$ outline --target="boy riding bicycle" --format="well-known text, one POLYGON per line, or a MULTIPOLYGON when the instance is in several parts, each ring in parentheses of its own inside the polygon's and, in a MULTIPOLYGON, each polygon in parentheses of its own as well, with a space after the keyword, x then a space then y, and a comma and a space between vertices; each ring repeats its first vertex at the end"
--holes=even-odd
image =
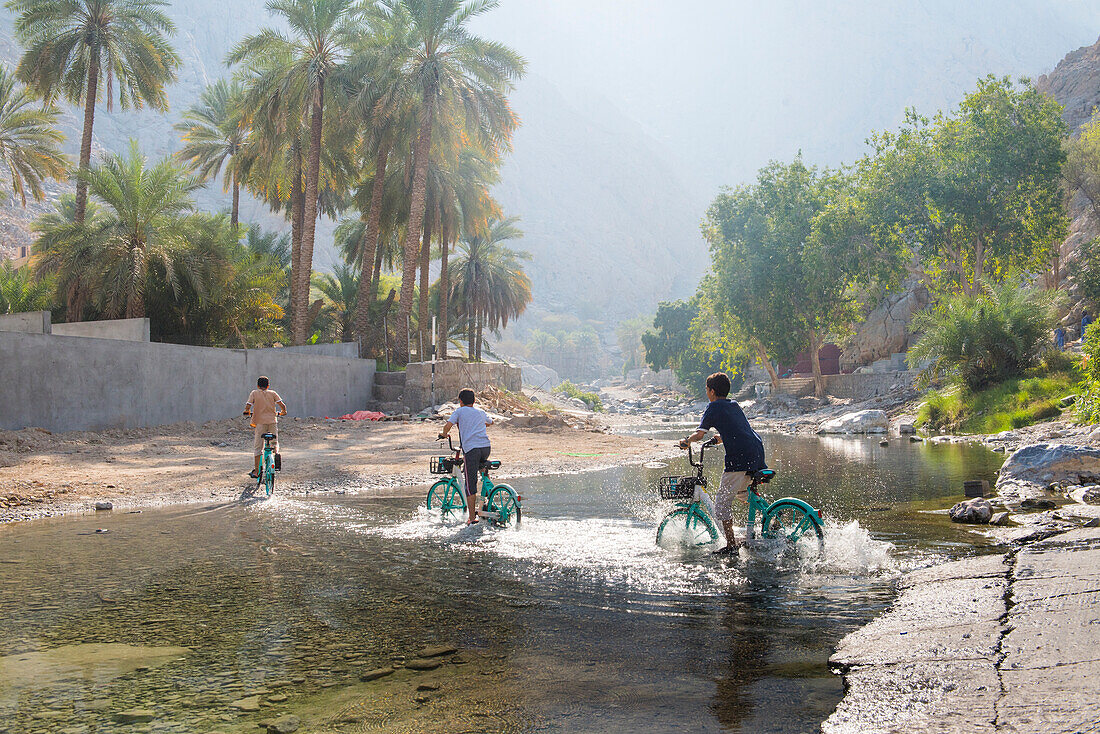
POLYGON ((453 412, 446 422, 438 438, 445 439, 453 426, 458 425, 460 441, 464 456, 465 489, 469 514, 467 525, 478 524, 478 491, 477 476, 481 464, 489 459, 491 448, 486 428, 494 423, 483 410, 473 407, 475 395, 471 389, 462 389, 459 394, 460 407, 453 412))
POLYGON ((711 428, 719 432, 719 442, 725 446, 725 465, 716 497, 712 498, 709 492, 704 491, 704 496, 711 511, 721 523, 727 545, 715 553, 730 554, 736 552, 738 545, 733 530, 733 501, 734 495, 746 503, 753 472, 766 468, 763 443, 759 435, 752 430, 740 406, 728 398, 731 387, 730 378, 724 373, 711 374, 706 380, 706 394, 710 402, 704 413, 698 429, 692 434, 679 442, 680 448, 687 448, 689 444, 703 439, 711 428))
POLYGON ((258 478, 260 462, 264 447, 264 434, 269 433, 276 436, 273 447, 277 458, 279 454, 279 448, 277 434, 277 426, 278 416, 287 414, 286 406, 277 393, 269 388, 269 379, 265 376, 260 376, 257 381, 257 388, 251 392, 246 403, 243 415, 251 417, 251 425, 254 429, 254 470, 248 475, 253 479, 258 478))

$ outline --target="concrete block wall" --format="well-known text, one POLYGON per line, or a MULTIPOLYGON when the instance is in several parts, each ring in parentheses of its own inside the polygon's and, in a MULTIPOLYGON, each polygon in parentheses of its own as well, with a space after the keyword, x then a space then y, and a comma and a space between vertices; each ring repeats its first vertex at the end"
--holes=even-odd
POLYGON ((0 332, 14 332, 40 334, 49 334, 51 330, 51 313, 47 311, 37 311, 33 312, 25 312, 0 315, 0 332))
POLYGON ((856 400, 864 400, 885 395, 898 390, 913 387, 919 371, 894 371, 896 372, 829 375, 825 377, 827 394, 837 397, 856 400))
POLYGON ((150 322, 148 318, 133 318, 129 319, 103 320, 52 324, 51 330, 46 332, 56 335, 119 340, 123 341, 150 342, 150 322))
POLYGON ((53 335, 0 332, 0 429, 15 430, 34 425, 54 431, 144 427, 187 421, 202 422, 239 416, 258 375, 268 375, 274 388, 287 403, 291 416, 336 416, 365 407, 372 394, 375 361, 279 352, 234 350, 53 335))
POLYGON ((476 392, 490 385, 517 393, 522 387, 522 368, 499 362, 467 363, 460 360, 443 360, 445 361, 410 363, 406 368, 404 402, 412 411, 418 411, 430 405, 456 400, 459 390, 469 387, 476 392))

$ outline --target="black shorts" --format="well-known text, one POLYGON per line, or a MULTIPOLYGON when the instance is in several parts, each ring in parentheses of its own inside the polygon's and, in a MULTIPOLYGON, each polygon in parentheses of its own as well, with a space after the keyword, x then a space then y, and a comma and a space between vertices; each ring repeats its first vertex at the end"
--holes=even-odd
POLYGON ((490 455, 490 447, 484 447, 482 448, 476 448, 464 453, 464 467, 466 482, 466 492, 467 496, 476 494, 477 490, 477 484, 478 470, 481 463, 487 461, 490 455))

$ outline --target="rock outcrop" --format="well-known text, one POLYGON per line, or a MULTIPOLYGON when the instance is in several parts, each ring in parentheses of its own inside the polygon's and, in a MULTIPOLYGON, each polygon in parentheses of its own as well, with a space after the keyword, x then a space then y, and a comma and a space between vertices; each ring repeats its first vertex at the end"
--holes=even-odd
POLYGON ((1036 88, 1041 92, 1057 100, 1064 108, 1063 117, 1072 130, 1076 130, 1090 118, 1093 112, 1100 104, 1100 39, 1095 44, 1080 48, 1066 55, 1049 74, 1040 76, 1035 83, 1036 88))
POLYGON ((907 280, 898 291, 889 295, 867 315, 863 322, 857 326, 856 332, 846 345, 840 356, 841 369, 848 370, 888 357, 893 354, 907 351, 914 335, 910 331, 910 326, 915 314, 925 309, 930 302, 930 294, 924 286, 915 280, 907 280))
POLYGON ((1052 485, 1063 487, 1095 484, 1100 477, 1100 448, 1054 443, 1039 443, 1022 447, 1009 456, 999 473, 996 488, 997 493, 1007 501, 1020 501, 1051 496, 1048 490, 1052 485))
POLYGON ((869 409, 845 414, 825 422, 818 429, 818 434, 851 434, 884 433, 889 430, 889 418, 883 410, 869 409))

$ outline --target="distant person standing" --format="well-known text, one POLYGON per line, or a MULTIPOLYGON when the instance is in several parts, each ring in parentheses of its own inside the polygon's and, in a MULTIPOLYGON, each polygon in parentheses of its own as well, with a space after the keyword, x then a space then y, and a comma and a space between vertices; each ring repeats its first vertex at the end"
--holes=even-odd
POLYGON ((286 406, 277 393, 269 388, 269 379, 265 376, 260 376, 257 381, 257 388, 250 393, 243 414, 251 417, 251 425, 254 429, 254 468, 249 477, 258 478, 259 465, 263 451, 263 436, 266 432, 276 436, 273 447, 278 461, 279 451, 277 425, 278 416, 287 414, 286 406))
POLYGON ((1060 351, 1064 351, 1065 347, 1065 330, 1060 327, 1055 330, 1055 342, 1056 346, 1060 351))
POLYGON ((464 457, 465 488, 469 518, 466 525, 479 523, 477 511, 478 493, 477 477, 481 464, 489 459, 491 447, 486 428, 494 423, 484 411, 474 407, 475 395, 472 389, 462 389, 458 396, 460 407, 453 412, 446 422, 438 438, 445 439, 453 426, 458 426, 460 442, 464 457))
POLYGON ((1081 338, 1083 342, 1086 332, 1088 325, 1092 323, 1091 316, 1086 312, 1082 315, 1081 322, 1081 338))

